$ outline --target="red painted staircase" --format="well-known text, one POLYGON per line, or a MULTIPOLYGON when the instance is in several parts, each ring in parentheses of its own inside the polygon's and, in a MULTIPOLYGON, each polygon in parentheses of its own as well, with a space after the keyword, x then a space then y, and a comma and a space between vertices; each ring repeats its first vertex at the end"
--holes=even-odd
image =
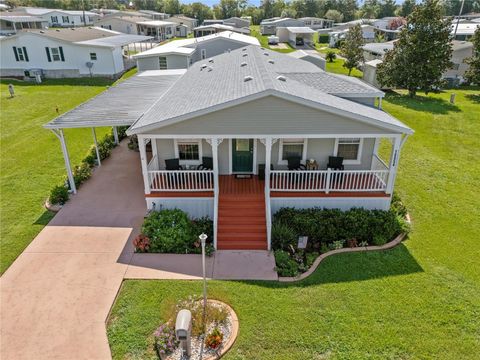
POLYGON ((264 193, 254 194, 227 194, 221 193, 219 197, 218 220, 217 245, 219 250, 267 250, 266 218, 264 193))

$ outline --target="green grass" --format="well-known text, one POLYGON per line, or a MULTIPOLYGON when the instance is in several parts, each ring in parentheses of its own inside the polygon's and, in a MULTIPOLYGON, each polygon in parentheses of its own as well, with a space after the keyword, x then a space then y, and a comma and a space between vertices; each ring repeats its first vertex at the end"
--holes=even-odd
MULTIPOLYGON (((57 106, 60 113, 66 112, 104 90, 114 82, 110 80, 95 78, 48 80, 39 85, 12 80, 2 80, 0 85, 1 129, 1 173, 0 177, 1 205, 0 273, 3 273, 54 215, 43 208, 43 203, 53 186, 62 182, 65 172, 65 168, 59 141, 51 131, 45 130, 42 126, 57 116, 56 111, 57 106), (16 96, 9 99, 8 83, 14 84, 16 96)), ((93 141, 90 129, 65 130, 67 144, 72 164, 78 164, 85 155, 93 141)), ((97 136, 102 137, 109 129, 98 129, 97 136)), ((137 70, 130 70, 122 78, 130 77, 137 70)))
MULTIPOLYGON (((230 302, 240 318, 240 336, 226 359, 477 359, 480 346, 480 246, 479 193, 480 173, 479 150, 480 126, 478 115, 480 108, 480 89, 455 91, 458 99, 455 105, 448 104, 450 92, 412 98, 389 92, 384 103, 385 109, 417 131, 406 143, 402 152, 396 188, 410 210, 413 221, 413 233, 405 243, 387 252, 345 254, 327 258, 310 278, 295 284, 282 284, 275 282, 209 281, 209 296, 230 302)), ((201 294, 201 281, 152 281, 126 281, 113 308, 108 327, 110 345, 114 359, 153 358, 151 333, 165 319, 166 309, 172 303, 191 294, 201 294)))
MULTIPOLYGON (((348 69, 343 66, 345 60, 337 58, 332 62, 328 62, 327 60, 326 66, 326 70, 329 72, 335 73, 337 74, 348 75, 348 69)), ((350 76, 359 77, 357 78, 362 78, 363 74, 362 71, 358 70, 359 69, 354 68, 351 73, 350 76)))
POLYGON ((291 45, 287 43, 285 44, 289 47, 286 49, 281 49, 271 48, 268 43, 268 36, 266 35, 262 35, 260 32, 260 26, 258 25, 251 25, 250 28, 250 35, 256 37, 259 41, 261 46, 268 49, 281 53, 289 53, 295 51, 295 49, 290 46, 291 45))

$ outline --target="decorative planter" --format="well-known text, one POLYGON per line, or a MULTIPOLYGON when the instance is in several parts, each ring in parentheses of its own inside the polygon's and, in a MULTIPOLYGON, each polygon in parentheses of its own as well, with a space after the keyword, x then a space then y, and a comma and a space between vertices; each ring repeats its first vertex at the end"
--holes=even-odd
POLYGON ((63 205, 56 204, 52 204, 50 203, 48 198, 45 200, 44 207, 48 210, 56 213, 62 209, 63 205))

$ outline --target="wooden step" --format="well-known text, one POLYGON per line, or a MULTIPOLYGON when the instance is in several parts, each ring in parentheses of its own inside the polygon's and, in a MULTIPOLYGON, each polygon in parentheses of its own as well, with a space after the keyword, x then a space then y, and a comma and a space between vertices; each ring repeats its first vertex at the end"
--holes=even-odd
POLYGON ((261 217, 265 218, 266 214, 264 208, 253 208, 235 209, 231 208, 233 209, 219 209, 218 214, 219 218, 226 217, 235 217, 240 218, 245 217, 249 218, 256 217, 261 217))
POLYGON ((219 224, 218 228, 218 232, 220 233, 227 232, 231 232, 246 233, 250 232, 254 233, 259 232, 266 232, 266 227, 265 223, 255 224, 245 224, 229 223, 219 224))
POLYGON ((246 233, 226 232, 221 232, 223 233, 218 233, 218 239, 221 240, 235 241, 236 240, 248 241, 253 240, 266 240, 266 233, 244 232, 246 233))
POLYGON ((219 216, 218 225, 218 226, 235 224, 236 225, 254 225, 261 224, 265 225, 266 221, 265 216, 261 217, 256 216, 252 217, 245 217, 225 216, 219 216))
POLYGON ((220 250, 267 250, 267 245, 266 241, 222 241, 224 242, 219 241, 216 247, 220 250))

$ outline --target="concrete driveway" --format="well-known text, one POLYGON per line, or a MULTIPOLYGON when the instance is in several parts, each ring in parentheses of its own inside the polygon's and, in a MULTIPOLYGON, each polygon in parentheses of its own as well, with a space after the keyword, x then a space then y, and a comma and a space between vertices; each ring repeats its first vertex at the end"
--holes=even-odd
MULTIPOLYGON (((127 150, 124 142, 95 172, 93 176, 40 233, 2 276, 0 280, 0 360, 43 359, 110 359, 111 355, 106 334, 105 321, 124 278, 143 279, 197 279, 201 277, 201 259, 199 255, 149 254, 134 254, 130 240, 137 234, 146 212, 139 157, 138 153, 127 150)), ((208 277, 226 279, 276 279, 273 256, 267 252, 245 253, 223 252, 218 253, 207 261, 208 277)))

